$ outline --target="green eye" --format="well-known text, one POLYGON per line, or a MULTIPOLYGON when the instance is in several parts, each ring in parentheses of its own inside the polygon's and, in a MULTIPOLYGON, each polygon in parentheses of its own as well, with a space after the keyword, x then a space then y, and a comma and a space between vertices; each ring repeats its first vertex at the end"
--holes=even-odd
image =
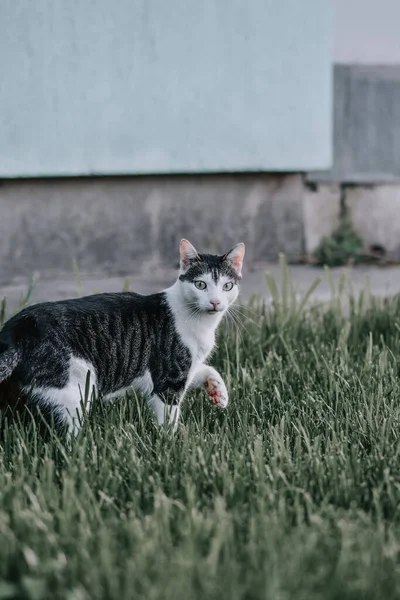
POLYGON ((232 290, 234 284, 232 282, 228 282, 223 285, 223 291, 228 291, 232 290))
POLYGON ((201 290, 205 290, 207 288, 207 284, 203 281, 195 281, 194 284, 197 289, 201 290))

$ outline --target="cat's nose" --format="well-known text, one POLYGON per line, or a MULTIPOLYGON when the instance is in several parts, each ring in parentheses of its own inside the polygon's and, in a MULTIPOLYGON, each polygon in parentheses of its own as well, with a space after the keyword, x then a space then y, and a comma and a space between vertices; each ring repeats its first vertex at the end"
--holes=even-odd
POLYGON ((221 303, 219 300, 210 300, 210 303, 213 307, 215 311, 217 308, 221 303))

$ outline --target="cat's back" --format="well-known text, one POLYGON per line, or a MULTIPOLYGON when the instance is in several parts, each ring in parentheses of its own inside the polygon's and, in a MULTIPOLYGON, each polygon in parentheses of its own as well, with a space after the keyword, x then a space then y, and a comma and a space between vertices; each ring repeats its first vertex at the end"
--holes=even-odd
POLYGON ((118 293, 109 293, 95 294, 78 298, 40 303, 27 307, 15 315, 5 323, 0 333, 0 342, 16 342, 29 338, 33 340, 41 338, 53 330, 67 330, 93 325, 111 324, 128 320, 135 319, 150 321, 161 319, 168 311, 163 292, 146 296, 132 292, 120 292, 118 293))
POLYGON ((76 298, 36 304, 26 308, 16 315, 16 317, 25 316, 29 315, 39 317, 43 315, 48 316, 56 316, 100 313, 99 314, 109 313, 117 311, 124 311, 135 312, 143 310, 148 310, 153 311, 160 307, 163 302, 163 294, 143 295, 132 292, 117 292, 115 293, 103 293, 90 295, 76 298))
MULTIPOLYGON (((104 395, 127 387, 148 368, 150 359, 159 340, 173 328, 171 314, 163 293, 146 296, 130 292, 91 295, 80 298, 38 304, 25 308, 7 322, 0 333, 0 356, 5 364, 5 377, 11 374, 21 390, 35 380, 35 385, 44 388, 63 388, 79 368, 86 370, 93 370, 99 391, 104 395)), ((10 391, 3 386, 0 390, 0 399, 6 397, 9 404, 10 391)))

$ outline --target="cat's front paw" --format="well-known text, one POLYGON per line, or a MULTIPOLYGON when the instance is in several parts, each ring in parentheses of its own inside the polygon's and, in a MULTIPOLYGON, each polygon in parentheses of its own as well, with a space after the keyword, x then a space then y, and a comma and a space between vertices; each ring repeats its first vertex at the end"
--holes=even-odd
POLYGON ((205 386, 208 392, 209 397, 209 401, 213 404, 222 408, 226 408, 228 404, 228 393, 225 385, 222 379, 211 376, 205 381, 205 386))

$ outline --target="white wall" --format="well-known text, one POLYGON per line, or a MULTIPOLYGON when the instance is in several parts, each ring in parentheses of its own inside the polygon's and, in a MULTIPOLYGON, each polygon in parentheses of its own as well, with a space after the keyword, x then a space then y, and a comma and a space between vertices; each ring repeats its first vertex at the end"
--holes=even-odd
POLYGON ((330 0, 307 0, 306 5, 301 0, 119 0, 115 3, 108 0, 0 0, 0 53, 2 70, 0 81, 0 176, 26 176, 280 170, 291 171, 327 168, 331 161, 331 57, 333 21, 330 0))

